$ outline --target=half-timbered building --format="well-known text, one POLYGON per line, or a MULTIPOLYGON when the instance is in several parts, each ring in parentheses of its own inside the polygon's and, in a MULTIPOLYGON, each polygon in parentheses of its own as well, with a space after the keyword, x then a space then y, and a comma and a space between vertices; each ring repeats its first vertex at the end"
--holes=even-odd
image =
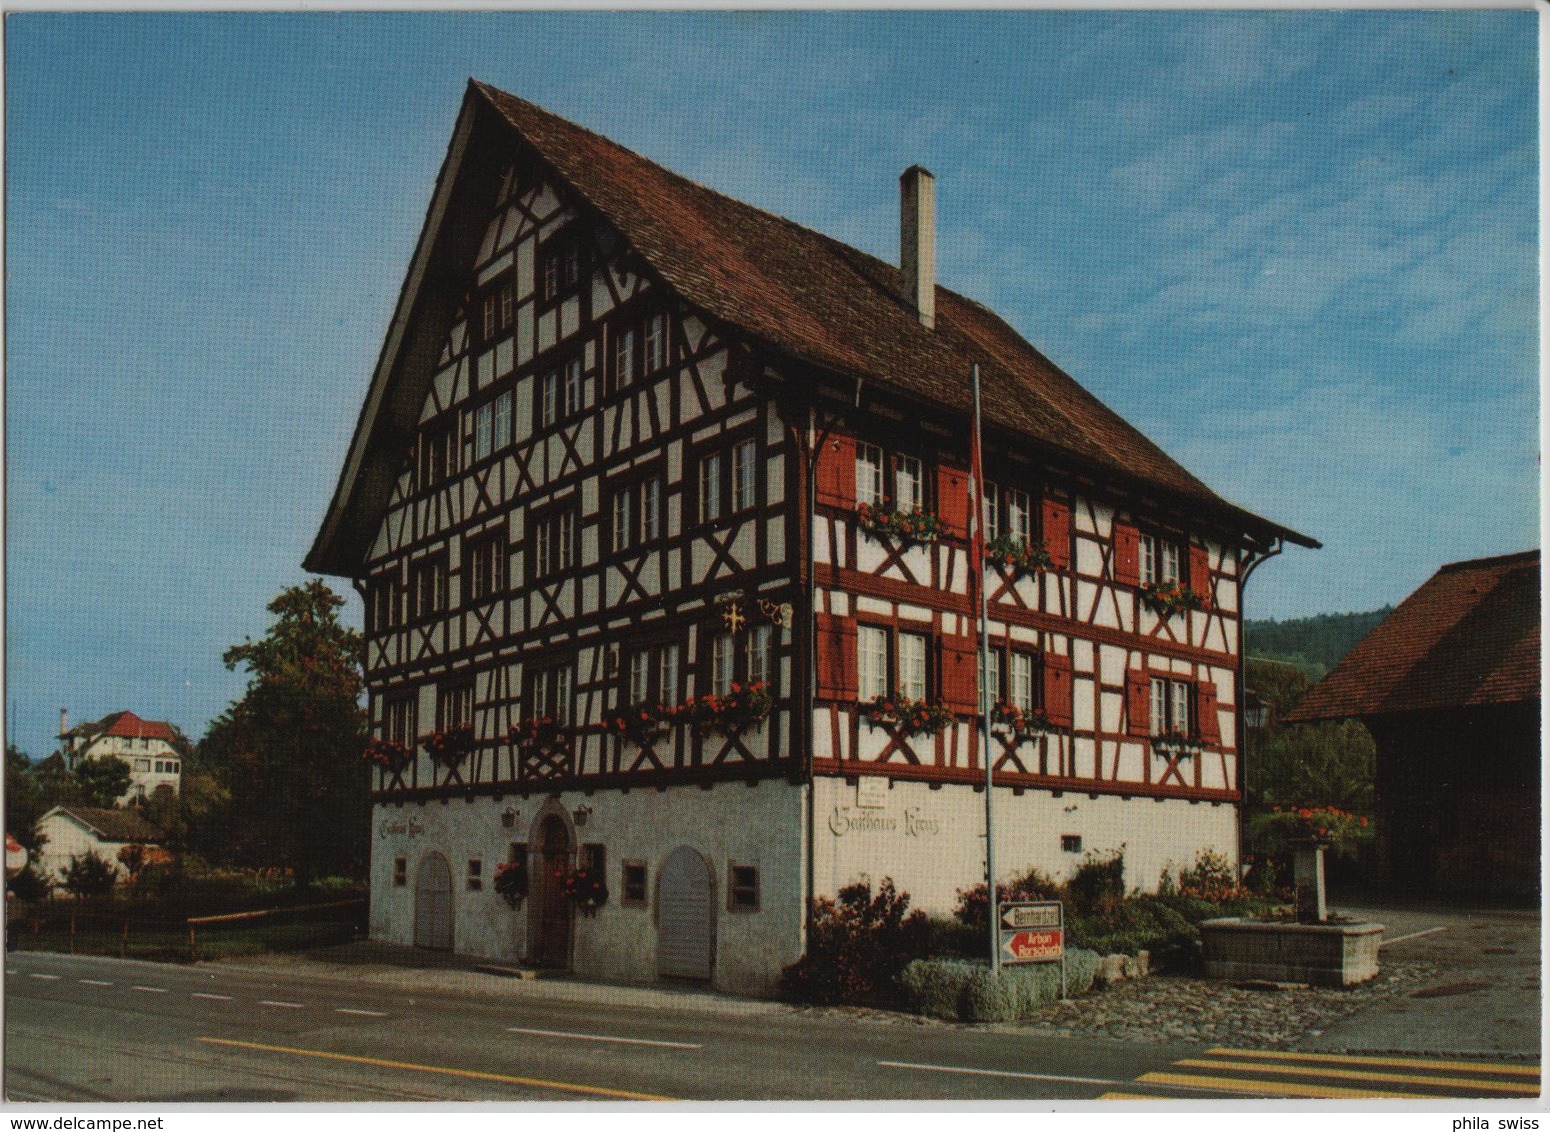
POLYGON ((1004 872, 1063 871, 1086 852, 1124 849, 1129 884, 1153 887, 1161 870, 1208 847, 1237 856, 1240 596, 1249 570, 1287 540, 1316 543, 1222 500, 981 306, 934 283, 934 182, 918 167, 901 178, 901 268, 707 189, 527 102, 471 82, 335 495, 306 566, 353 580, 365 599, 375 784, 371 921, 375 937, 618 978, 690 977, 761 994, 800 953, 809 901, 862 876, 890 877, 922 907, 942 911, 983 875, 985 850, 972 575, 989 587, 997 858, 1004 872), (971 366, 984 385, 987 560, 970 560, 968 479, 971 366))

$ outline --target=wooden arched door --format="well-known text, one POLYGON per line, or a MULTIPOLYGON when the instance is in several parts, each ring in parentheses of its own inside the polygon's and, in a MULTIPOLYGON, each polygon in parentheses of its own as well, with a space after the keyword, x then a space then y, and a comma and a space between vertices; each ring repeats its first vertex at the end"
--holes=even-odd
POLYGON ((564 890, 564 882, 571 866, 572 848, 568 826, 562 817, 551 813, 541 822, 538 839, 537 898, 534 909, 535 944, 531 958, 537 965, 566 968, 570 961, 572 918, 572 906, 564 890))
POLYGON ((417 947, 440 950, 451 950, 453 946, 452 901, 452 880, 450 867, 445 857, 438 852, 430 851, 423 856, 417 870, 415 889, 414 918, 414 942, 417 947))
POLYGON ((670 852, 662 868, 659 880, 658 918, 658 973, 662 976, 708 981, 711 977, 713 962, 713 918, 712 879, 709 865, 701 854, 685 845, 670 852))

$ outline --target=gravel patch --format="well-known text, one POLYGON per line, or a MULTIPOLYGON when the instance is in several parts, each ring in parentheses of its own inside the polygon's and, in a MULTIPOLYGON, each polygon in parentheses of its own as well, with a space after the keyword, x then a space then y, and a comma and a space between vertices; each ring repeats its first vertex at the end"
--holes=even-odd
POLYGON ((1288 1047, 1304 1037, 1317 1036, 1332 1023, 1389 998, 1404 994, 1439 970, 1434 965, 1422 963, 1386 963, 1376 979, 1352 989, 1340 989, 1264 984, 1251 985, 1161 974, 1121 983, 1077 999, 1051 1005, 1018 1027, 1052 1035, 1130 1041, 1169 1041, 1215 1044, 1250 1044, 1263 1048, 1288 1047))

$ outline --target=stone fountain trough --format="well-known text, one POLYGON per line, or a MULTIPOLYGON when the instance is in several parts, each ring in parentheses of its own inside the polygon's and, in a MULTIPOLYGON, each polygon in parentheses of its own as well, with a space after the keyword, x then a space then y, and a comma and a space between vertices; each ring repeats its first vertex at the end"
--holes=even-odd
POLYGON ((1233 980, 1258 980, 1344 988, 1368 981, 1379 973, 1379 948, 1385 925, 1330 917, 1325 905, 1323 846, 1299 847, 1294 854, 1298 920, 1282 922, 1232 918, 1210 919, 1199 924, 1206 977, 1233 980))

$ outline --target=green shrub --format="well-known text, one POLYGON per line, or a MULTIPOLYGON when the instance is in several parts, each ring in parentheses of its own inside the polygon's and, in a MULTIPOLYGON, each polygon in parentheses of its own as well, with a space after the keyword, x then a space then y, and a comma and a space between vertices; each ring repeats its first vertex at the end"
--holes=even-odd
POLYGON ((924 934, 925 938, 924 957, 961 957, 970 958, 984 956, 988 949, 988 930, 983 918, 983 905, 980 911, 980 923, 976 925, 956 919, 933 917, 928 919, 924 934))
POLYGON ((896 890, 890 878, 883 879, 874 898, 869 879, 841 888, 835 900, 824 897, 816 899, 806 954, 796 963, 783 969, 780 995, 788 1001, 827 1004, 833 1003, 891 1005, 898 1001, 898 974, 912 960, 924 954, 929 928, 924 912, 908 912, 909 896, 896 890))
POLYGON ((94 852, 89 851, 73 857, 66 868, 63 879, 65 889, 78 898, 88 898, 104 896, 111 891, 118 878, 117 871, 111 863, 94 852))
MULTIPOLYGON (((1010 1022, 1026 1018, 1042 1007, 1059 999, 1061 991, 1061 970, 1058 962, 1002 967, 998 978, 992 974, 988 962, 956 959, 929 959, 912 962, 901 972, 899 980, 905 1004, 913 1012, 942 1019, 971 1022, 1010 1022)), ((1098 955, 1085 949, 1068 948, 1066 954, 1066 988, 1069 996, 1084 994, 1091 988, 1099 961, 1098 955)))
POLYGON ((30 903, 37 903, 47 898, 53 887, 53 882, 38 872, 34 866, 30 865, 7 882, 7 890, 16 896, 18 900, 30 903))
POLYGON ((1125 898, 1124 873, 1124 855, 1122 846, 1106 854, 1089 852, 1065 886, 1065 895, 1072 913, 1079 915, 1094 915, 1125 898))
MULTIPOLYGON (((1062 886, 1036 867, 1010 882, 997 884, 997 897, 999 902, 1052 900, 1060 898, 1062 886)), ((988 931, 987 918, 987 884, 981 883, 967 889, 959 890, 954 916, 962 924, 978 928, 982 934, 988 931)))

